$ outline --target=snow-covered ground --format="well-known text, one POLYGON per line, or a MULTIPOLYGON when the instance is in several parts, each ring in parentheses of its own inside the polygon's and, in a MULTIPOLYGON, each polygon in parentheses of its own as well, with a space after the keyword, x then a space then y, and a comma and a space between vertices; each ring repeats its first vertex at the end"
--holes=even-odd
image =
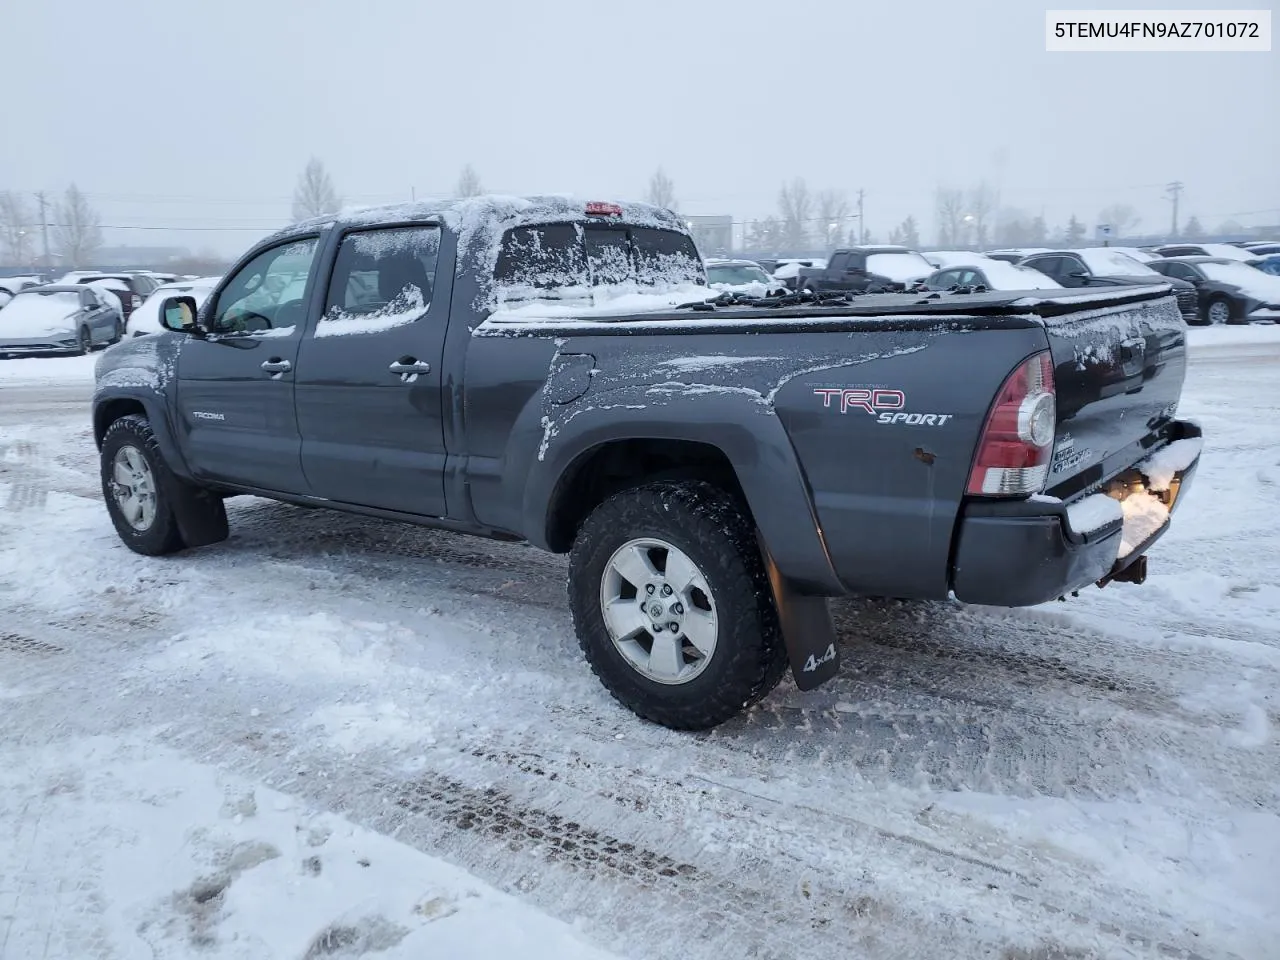
POLYGON ((703 735, 678 734, 641 723, 610 700, 581 661, 564 602, 564 561, 527 548, 253 500, 233 500, 230 541, 165 561, 138 557, 119 545, 102 506, 86 413, 91 364, 82 359, 0 363, 0 957, 427 957, 841 958, 1280 957, 1280 941, 1280 328, 1193 329, 1193 360, 1182 410, 1206 427, 1203 465, 1170 533, 1154 548, 1148 584, 1084 591, 1078 600, 1022 611, 869 600, 834 605, 845 651, 840 676, 808 695, 786 682, 745 717, 703 735))

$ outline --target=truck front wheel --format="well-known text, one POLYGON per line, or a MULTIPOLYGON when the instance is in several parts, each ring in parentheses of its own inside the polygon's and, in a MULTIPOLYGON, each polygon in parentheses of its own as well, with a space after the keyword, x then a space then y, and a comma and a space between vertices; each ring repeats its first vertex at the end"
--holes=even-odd
POLYGON ((108 428, 102 441, 100 465, 104 498, 115 529, 123 542, 137 553, 152 556, 174 553, 189 546, 225 538, 226 514, 221 500, 180 480, 166 465, 149 421, 142 415, 132 414, 116 419, 108 428), (189 544, 183 535, 179 512, 185 512, 187 526, 196 531, 212 530, 195 544, 189 544))
POLYGON ((578 640, 592 669, 615 698, 643 718, 674 729, 696 730, 717 726, 767 694, 785 673, 787 661, 772 595, 750 521, 732 497, 704 481, 661 481, 620 492, 597 507, 584 522, 571 552, 569 587, 571 608, 578 640))

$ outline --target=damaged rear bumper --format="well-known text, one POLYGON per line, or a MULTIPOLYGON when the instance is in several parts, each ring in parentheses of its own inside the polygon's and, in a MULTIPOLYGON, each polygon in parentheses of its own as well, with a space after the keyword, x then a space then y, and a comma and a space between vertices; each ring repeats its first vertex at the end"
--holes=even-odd
MULTIPOLYGON (((1164 504, 1137 520, 1118 517, 1092 529, 1074 530, 1070 515, 1071 504, 1046 498, 1012 501, 973 501, 964 506, 953 555, 951 583, 955 597, 964 602, 1007 607, 1028 606, 1052 600, 1094 582, 1101 586, 1116 579, 1140 582, 1145 576, 1145 553, 1169 528, 1169 519, 1156 523, 1165 509, 1171 515, 1193 479, 1199 460, 1198 452, 1190 463, 1151 485, 1165 487, 1157 493, 1148 489, 1144 468, 1149 469, 1150 457, 1104 484, 1103 492, 1119 500, 1135 495, 1164 504)), ((1200 439, 1201 428, 1188 421, 1176 421, 1170 433, 1171 442, 1200 439)))

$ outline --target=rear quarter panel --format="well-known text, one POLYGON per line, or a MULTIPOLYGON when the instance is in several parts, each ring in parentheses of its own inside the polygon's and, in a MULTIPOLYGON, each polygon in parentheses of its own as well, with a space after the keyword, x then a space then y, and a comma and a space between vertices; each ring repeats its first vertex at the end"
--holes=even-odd
POLYGON ((951 539, 978 432, 998 386, 1019 361, 1045 347, 1044 328, 1034 321, 1008 317, 992 329, 969 331, 935 319, 907 330, 863 319, 856 330, 807 332, 803 325, 778 324, 745 332, 702 332, 696 322, 638 336, 626 335, 625 324, 612 325, 609 336, 567 330, 562 334, 496 335, 478 329, 467 350, 463 408, 472 507, 478 521, 540 541, 546 508, 558 478, 585 452, 614 438, 683 438, 717 446, 732 463, 766 541, 786 575, 812 593, 854 592, 909 597, 946 596, 951 539), (845 389, 901 391, 902 405, 889 410, 889 423, 855 406, 841 410, 845 389), (587 384, 583 385, 584 366, 573 357, 589 357, 587 384))

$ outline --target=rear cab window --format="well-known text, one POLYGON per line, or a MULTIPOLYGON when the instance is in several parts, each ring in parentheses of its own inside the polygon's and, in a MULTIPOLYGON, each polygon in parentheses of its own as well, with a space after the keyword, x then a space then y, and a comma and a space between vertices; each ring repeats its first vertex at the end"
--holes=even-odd
POLYGON ((706 284, 702 261, 691 238, 677 231, 617 224, 561 223, 518 227, 508 230, 502 238, 494 273, 499 302, 537 298, 556 299, 589 297, 593 288, 608 287, 667 289, 687 284, 706 284))

